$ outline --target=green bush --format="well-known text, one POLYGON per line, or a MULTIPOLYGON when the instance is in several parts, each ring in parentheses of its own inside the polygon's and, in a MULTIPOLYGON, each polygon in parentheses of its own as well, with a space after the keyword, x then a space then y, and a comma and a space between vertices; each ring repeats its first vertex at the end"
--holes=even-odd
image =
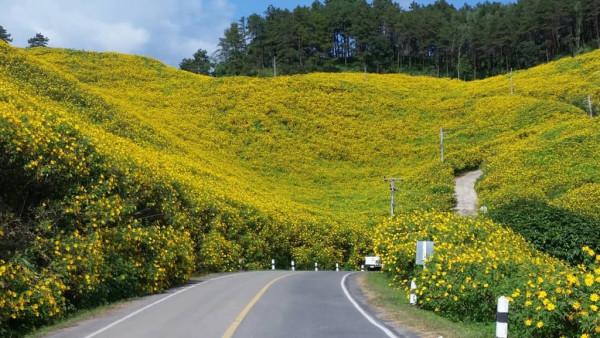
POLYGON ((600 221, 591 217, 576 213, 536 200, 518 200, 505 205, 498 206, 490 211, 490 217, 498 222, 509 226, 532 243, 540 250, 567 261, 574 265, 581 264, 586 257, 581 251, 581 246, 588 246, 595 250, 600 252, 600 221))

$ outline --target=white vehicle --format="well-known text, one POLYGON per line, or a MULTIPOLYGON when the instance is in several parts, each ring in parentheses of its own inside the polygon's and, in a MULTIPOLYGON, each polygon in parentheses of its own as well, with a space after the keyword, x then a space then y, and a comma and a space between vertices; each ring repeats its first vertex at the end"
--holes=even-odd
POLYGON ((381 270, 382 266, 380 257, 376 256, 366 256, 365 259, 365 266, 366 270, 381 270))

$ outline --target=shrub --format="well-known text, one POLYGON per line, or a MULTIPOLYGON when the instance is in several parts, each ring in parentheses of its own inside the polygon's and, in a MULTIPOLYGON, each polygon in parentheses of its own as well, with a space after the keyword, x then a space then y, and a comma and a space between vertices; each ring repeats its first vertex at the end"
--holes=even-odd
POLYGON ((584 247, 587 265, 574 268, 533 248, 524 238, 490 220, 465 218, 450 213, 416 212, 385 221, 376 228, 375 249, 382 258, 386 272, 393 276, 394 286, 405 289, 408 297, 410 279, 416 279, 419 306, 439 313, 455 320, 489 322, 494 320, 497 297, 504 295, 510 298, 509 328, 512 336, 525 337, 540 337, 577 336, 583 334, 595 335, 600 328, 600 319, 597 314, 600 289, 600 270, 598 266, 600 258, 591 248, 584 247), (416 240, 434 240, 435 253, 426 263, 426 267, 415 266, 416 240))
POLYGON ((580 250, 582 246, 588 246, 596 250, 600 250, 600 223, 597 219, 557 207, 538 200, 518 200, 505 205, 501 205, 491 210, 490 217, 496 221, 509 226, 515 231, 520 234, 539 249, 569 262, 574 265, 582 263, 586 256, 580 250))
POLYGON ((57 276, 47 270, 36 272, 26 265, 30 265, 26 261, 18 262, 7 262, 0 260, 0 335, 5 336, 21 333, 34 326, 50 322, 64 313, 66 303, 63 294, 68 288, 57 276))

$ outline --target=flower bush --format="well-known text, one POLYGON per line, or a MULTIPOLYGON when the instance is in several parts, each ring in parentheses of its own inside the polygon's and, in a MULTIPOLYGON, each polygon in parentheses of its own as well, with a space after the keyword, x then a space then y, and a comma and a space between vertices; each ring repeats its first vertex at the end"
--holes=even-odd
POLYGON ((68 288, 58 277, 47 270, 43 270, 38 273, 29 268, 27 262, 7 262, 0 260, 0 297, 0 335, 9 336, 16 330, 22 330, 41 323, 47 323, 60 316, 65 310, 65 299, 63 294, 68 288))
POLYGON ((417 286, 418 306, 437 312, 454 320, 488 322, 494 321, 498 296, 508 296, 510 301, 509 328, 511 336, 524 337, 573 337, 583 335, 595 336, 600 330, 600 318, 598 314, 600 283, 599 255, 589 247, 582 248, 588 264, 574 267, 538 251, 522 237, 510 230, 487 219, 464 218, 450 213, 428 212, 416 212, 385 221, 376 228, 375 243, 376 253, 381 256, 386 272, 393 277, 393 286, 405 289, 408 298, 410 280, 415 279, 417 286), (424 267, 415 266, 416 240, 434 240, 434 253, 424 267))

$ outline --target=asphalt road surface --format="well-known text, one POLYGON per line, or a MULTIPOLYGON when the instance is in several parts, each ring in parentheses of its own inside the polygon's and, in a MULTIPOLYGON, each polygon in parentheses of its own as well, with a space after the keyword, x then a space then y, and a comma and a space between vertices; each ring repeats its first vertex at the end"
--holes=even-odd
POLYGON ((322 337, 367 338, 405 337, 380 322, 368 311, 368 307, 361 303, 359 290, 353 281, 354 275, 347 272, 311 272, 263 271, 230 274, 202 281, 192 282, 188 285, 163 294, 146 297, 124 304, 97 316, 52 333, 49 337, 60 338, 97 338, 106 337, 119 338, 162 337, 257 338, 281 337, 316 338, 322 337))

